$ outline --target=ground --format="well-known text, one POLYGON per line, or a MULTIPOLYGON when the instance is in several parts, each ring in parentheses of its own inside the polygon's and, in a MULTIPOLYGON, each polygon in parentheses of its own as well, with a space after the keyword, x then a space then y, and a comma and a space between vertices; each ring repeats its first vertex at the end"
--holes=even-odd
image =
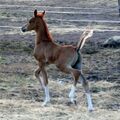
POLYGON ((0 3, 0 71, 0 120, 119 120, 120 118, 120 52, 120 48, 103 48, 102 45, 103 42, 110 37, 119 35, 120 30, 119 23, 120 19, 118 15, 117 4, 117 0, 100 0, 102 1, 96 0, 64 0, 64 2, 61 0, 53 0, 49 1, 43 0, 35 0, 37 1, 29 0, 1 0, 0 3), (95 110, 90 113, 87 110, 87 106, 85 94, 83 89, 80 83, 78 83, 77 90, 77 105, 72 105, 68 104, 69 99, 68 96, 72 83, 72 79, 70 75, 67 75, 60 72, 53 64, 46 68, 48 72, 50 92, 51 98, 51 102, 48 106, 44 107, 41 106, 44 98, 44 94, 38 82, 34 76, 34 71, 37 67, 37 63, 33 57, 32 53, 34 46, 34 42, 35 32, 30 32, 25 34, 21 32, 20 28, 23 26, 32 15, 35 8, 39 10, 46 10, 46 14, 45 18, 48 24, 49 29, 52 34, 55 41, 60 44, 69 44, 76 45, 82 32, 89 23, 94 30, 94 34, 92 38, 87 41, 82 51, 83 61, 83 71, 87 80, 89 81, 90 86, 95 110))

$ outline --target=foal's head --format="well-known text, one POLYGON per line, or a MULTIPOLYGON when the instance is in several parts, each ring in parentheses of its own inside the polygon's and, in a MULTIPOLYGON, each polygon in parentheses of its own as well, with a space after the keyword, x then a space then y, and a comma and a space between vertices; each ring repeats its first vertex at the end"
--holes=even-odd
POLYGON ((22 31, 24 32, 34 30, 36 31, 40 29, 41 28, 42 30, 43 24, 43 19, 45 12, 46 11, 43 12, 39 12, 38 14, 36 9, 34 12, 34 15, 25 26, 22 27, 22 31))

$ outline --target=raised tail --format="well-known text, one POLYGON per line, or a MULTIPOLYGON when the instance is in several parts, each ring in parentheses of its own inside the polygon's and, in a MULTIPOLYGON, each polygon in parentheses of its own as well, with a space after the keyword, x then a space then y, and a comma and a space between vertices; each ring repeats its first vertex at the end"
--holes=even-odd
POLYGON ((83 45, 84 47, 85 42, 88 38, 92 37, 93 33, 93 29, 87 28, 89 29, 87 29, 83 32, 77 45, 77 50, 80 51, 78 50, 82 49, 83 45))

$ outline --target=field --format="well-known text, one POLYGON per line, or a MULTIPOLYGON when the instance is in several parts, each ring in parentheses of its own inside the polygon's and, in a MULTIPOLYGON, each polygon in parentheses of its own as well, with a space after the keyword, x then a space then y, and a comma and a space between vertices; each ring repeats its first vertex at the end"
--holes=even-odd
POLYGON ((120 48, 105 48, 101 45, 105 42, 104 41, 113 36, 118 36, 120 33, 120 18, 118 15, 117 4, 117 0, 64 0, 64 2, 61 0, 48 0, 50 1, 42 0, 1 0, 0 3, 0 120, 120 120, 120 48), (94 30, 94 34, 92 38, 87 41, 84 47, 81 52, 83 53, 83 71, 87 80, 89 81, 90 86, 95 110, 92 112, 87 112, 87 106, 85 94, 81 84, 78 84, 77 89, 77 105, 68 104, 69 102, 68 94, 70 90, 73 81, 70 75, 67 75, 61 72, 53 65, 46 68, 48 73, 49 81, 49 85, 51 98, 51 102, 47 107, 42 107, 42 103, 44 98, 44 94, 37 80, 34 76, 34 71, 37 67, 37 63, 33 56, 35 34, 34 32, 22 33, 20 28, 26 23, 28 19, 32 17, 34 9, 38 9, 40 11, 46 10, 46 14, 45 18, 48 24, 49 29, 55 41, 61 45, 65 44, 69 44, 76 45, 79 39, 82 32, 89 23, 94 30))

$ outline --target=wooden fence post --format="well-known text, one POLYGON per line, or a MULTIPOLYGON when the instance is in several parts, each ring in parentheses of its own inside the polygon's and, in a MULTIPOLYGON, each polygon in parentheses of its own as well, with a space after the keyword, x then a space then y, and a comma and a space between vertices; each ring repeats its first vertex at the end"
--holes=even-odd
POLYGON ((118 4, 119 14, 120 17, 120 0, 118 0, 118 4))

